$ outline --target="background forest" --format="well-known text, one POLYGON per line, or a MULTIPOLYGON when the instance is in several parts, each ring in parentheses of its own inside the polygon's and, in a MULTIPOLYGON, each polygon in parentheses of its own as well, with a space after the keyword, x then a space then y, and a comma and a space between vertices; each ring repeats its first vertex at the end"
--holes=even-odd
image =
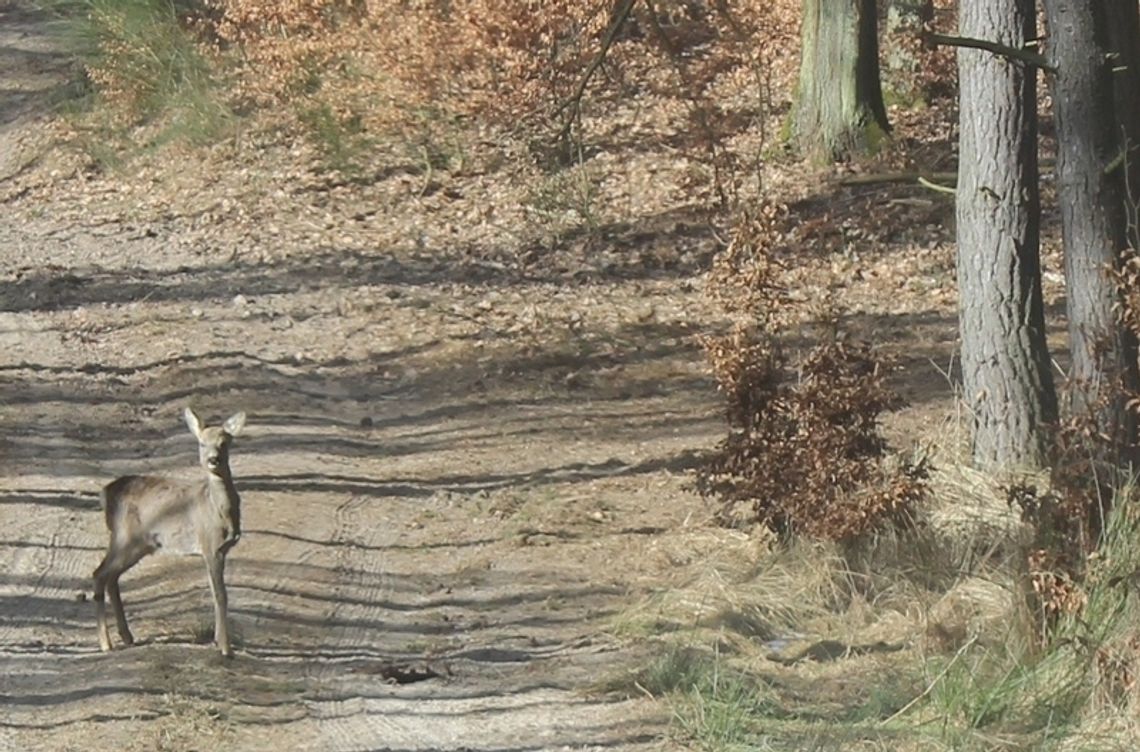
MULTIPOLYGON (((313 478, 338 495, 424 484, 426 501, 393 517, 425 554, 481 528, 502 537, 464 542, 487 563, 429 563, 479 589, 470 571, 562 561, 585 581, 615 575, 613 602, 542 601, 622 656, 565 681, 584 697, 649 704, 667 717, 661 729, 607 746, 660 749, 1136 749, 1140 695, 1140 515, 1135 486, 1139 261, 1134 146, 1140 127, 1140 13, 1134 3, 1009 0, 283 0, 98 0, 0 3, 0 10, 34 15, 63 50, 44 98, 5 104, 0 179, 10 257, 0 287, 10 328, 11 439, 5 490, 14 505, 38 476, 18 436, 54 409, 17 399, 46 372, 98 379, 109 415, 155 440, 212 371, 267 368, 270 389, 236 377, 213 393, 242 399, 297 443, 284 449, 253 428, 262 494, 297 494, 312 508, 288 524, 329 515, 313 478), (437 486, 417 464, 393 469, 411 409, 436 431, 470 410, 479 433, 440 443, 437 486), (282 486, 296 452, 328 452, 348 448, 282 486), (513 436, 518 411, 535 437, 490 450, 482 435, 513 436), (544 466, 565 451, 585 454, 557 471, 544 466), (509 482, 511 462, 538 463, 509 482), (49 346, 27 332, 61 331, 49 346)), ((167 749, 191 749, 206 732, 241 741, 240 705, 249 683, 212 716, 190 691, 162 715, 167 749)), ((384 643, 389 684, 458 659, 460 646, 419 636, 405 644, 384 643)), ((327 544, 382 532, 388 513, 345 504, 327 544)), ((274 605, 247 619, 238 651, 266 659, 274 605)), ((311 709, 318 690, 290 677, 257 688, 311 709)), ((113 452, 67 477, 75 496, 125 455, 113 452)), ((238 595, 264 584, 254 565, 238 563, 238 595)), ((359 730, 360 749, 397 743, 359 730)))

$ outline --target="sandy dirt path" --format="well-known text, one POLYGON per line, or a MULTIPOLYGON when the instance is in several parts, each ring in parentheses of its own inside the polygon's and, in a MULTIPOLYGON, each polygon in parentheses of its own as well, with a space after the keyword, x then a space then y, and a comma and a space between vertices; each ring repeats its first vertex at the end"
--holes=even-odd
POLYGON ((614 283, 573 290, 550 283, 462 282, 464 273, 378 251, 350 266, 308 262, 302 254, 255 262, 238 259, 230 248, 171 244, 176 226, 91 222, 73 208, 30 203, 18 189, 38 128, 68 67, 42 17, 0 6, 0 407, 0 750, 428 750, 669 749, 668 709, 647 699, 605 694, 597 686, 645 662, 619 629, 624 611, 660 587, 671 563, 657 542, 705 511, 688 486, 693 447, 708 446, 717 436, 716 406, 670 283, 614 283), (197 559, 149 559, 123 578, 124 598, 139 645, 107 654, 98 652, 89 579, 105 545, 97 489, 116 474, 153 471, 194 474, 196 446, 178 417, 188 403, 216 421, 241 408, 251 416, 231 460, 243 497, 244 533, 227 570, 237 656, 227 663, 209 644, 212 615, 203 566, 197 559), (538 300, 551 319, 608 322, 592 335, 578 327, 564 337, 505 330, 454 310, 488 310, 487 299, 499 309, 532 310, 538 300), (652 321, 624 312, 631 295, 657 301, 652 321))

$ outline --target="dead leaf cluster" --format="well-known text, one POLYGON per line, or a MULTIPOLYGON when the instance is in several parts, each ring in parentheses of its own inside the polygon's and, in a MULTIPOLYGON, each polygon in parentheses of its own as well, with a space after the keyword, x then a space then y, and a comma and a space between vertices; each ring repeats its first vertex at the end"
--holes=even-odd
POLYGON ((732 241, 715 264, 709 287, 711 296, 730 312, 746 314, 727 335, 704 338, 706 353, 725 401, 729 432, 697 479, 701 492, 722 502, 721 519, 734 524, 762 524, 780 534, 799 534, 832 541, 848 540, 883 526, 907 523, 926 491, 926 468, 922 463, 892 466, 885 462, 886 445, 877 428, 880 414, 898 401, 884 383, 884 367, 868 342, 849 342, 841 330, 838 311, 827 298, 804 304, 789 300, 776 257, 788 218, 780 207, 764 206, 758 213, 744 216, 736 225, 732 241), (797 307, 808 306, 822 335, 818 343, 800 352, 790 351, 782 324, 803 318, 797 307))

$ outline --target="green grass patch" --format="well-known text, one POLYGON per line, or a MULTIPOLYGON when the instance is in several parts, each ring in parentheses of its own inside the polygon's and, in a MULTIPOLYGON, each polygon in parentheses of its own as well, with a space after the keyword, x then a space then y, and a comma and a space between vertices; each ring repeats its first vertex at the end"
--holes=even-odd
POLYGON ((561 236, 576 231, 596 232, 602 224, 599 199, 600 189, 600 179, 588 163, 582 162, 549 175, 530 191, 524 202, 531 211, 549 225, 556 238, 555 243, 560 242, 561 236))
POLYGON ((931 678, 923 703, 916 703, 913 713, 899 722, 917 725, 936 723, 942 740, 969 749, 986 748, 977 739, 999 737, 1010 740, 1006 747, 1021 749, 1123 749, 1135 742, 1140 725, 1135 721, 1138 697, 1136 678, 1140 670, 1140 601, 1134 576, 1140 565, 1140 510, 1130 491, 1120 494, 1125 499, 1110 516, 1099 550, 1090 558, 1081 588, 1086 600, 1083 610, 1061 616, 1040 634, 1021 635, 1026 647, 967 644, 952 657, 936 656, 927 661, 927 671, 931 678), (1099 734, 1110 718, 1113 727, 1110 733, 1099 734))
POLYGON ((177 141, 198 145, 214 142, 236 119, 227 103, 215 66, 191 27, 195 4, 168 0, 84 0, 53 4, 55 11, 65 23, 68 46, 83 64, 81 80, 73 89, 76 93, 67 105, 75 119, 79 142, 97 162, 110 166, 128 157, 132 150, 146 150, 177 141))
POLYGON ((756 734, 756 725, 765 718, 783 715, 781 709, 773 702, 770 690, 759 680, 731 667, 715 653, 691 648, 674 647, 643 669, 636 684, 644 691, 654 696, 669 696, 677 728, 701 749, 712 750, 744 749, 756 734))
POLYGON ((910 737, 917 742, 926 742, 926 735, 885 723, 917 693, 914 675, 885 673, 853 678, 864 683, 852 692, 822 672, 816 677, 787 683, 776 674, 764 674, 736 664, 714 650, 673 646, 639 672, 631 684, 641 693, 663 698, 671 708, 676 732, 696 748, 710 752, 769 749, 790 750, 813 749, 846 749, 853 744, 868 748, 887 748, 901 738, 910 737))
POLYGON ((364 157, 373 146, 373 141, 366 135, 360 115, 340 115, 328 103, 316 102, 302 107, 298 113, 298 118, 305 130, 306 137, 317 148, 327 168, 352 177, 359 172, 366 161, 364 157))
POLYGON ((929 662, 928 669, 939 669, 937 676, 931 685, 928 707, 917 712, 917 716, 934 717, 951 736, 971 732, 1018 734, 1038 736, 1051 734, 1072 722, 1080 706, 1079 681, 1074 685, 1072 667, 1058 655, 1047 655, 1038 660, 985 648, 972 648, 947 662, 941 657, 929 662))

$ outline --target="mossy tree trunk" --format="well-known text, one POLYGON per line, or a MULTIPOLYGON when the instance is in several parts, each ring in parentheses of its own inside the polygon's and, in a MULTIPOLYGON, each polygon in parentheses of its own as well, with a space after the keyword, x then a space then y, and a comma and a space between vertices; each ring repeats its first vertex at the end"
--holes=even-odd
POLYGON ((823 160, 842 160, 855 153, 873 151, 890 130, 882 97, 878 53, 876 0, 805 0, 801 37, 801 62, 795 128, 798 144, 804 153, 823 160))
MULTIPOLYGON (((1049 424, 1056 420, 1056 398, 1046 343, 1040 277, 1038 167, 1036 147, 1036 71, 1025 64, 978 49, 958 49, 960 95, 959 174, 956 198, 961 361, 965 401, 974 424, 973 461, 985 469, 1032 469, 1045 464, 1049 424)), ((1020 48, 1034 35, 1034 0, 959 0, 959 34, 1020 48)))

